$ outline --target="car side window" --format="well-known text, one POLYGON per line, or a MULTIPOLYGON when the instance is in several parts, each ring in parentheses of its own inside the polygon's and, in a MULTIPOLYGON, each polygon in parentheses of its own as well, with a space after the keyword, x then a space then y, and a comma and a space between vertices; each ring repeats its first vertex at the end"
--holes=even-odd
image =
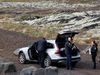
POLYGON ((51 43, 47 42, 47 48, 54 48, 54 45, 51 43))

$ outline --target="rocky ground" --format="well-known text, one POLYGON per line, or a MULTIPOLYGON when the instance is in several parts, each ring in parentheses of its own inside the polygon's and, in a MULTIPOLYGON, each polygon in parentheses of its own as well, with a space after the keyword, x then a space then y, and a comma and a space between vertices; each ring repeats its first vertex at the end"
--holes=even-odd
MULTIPOLYGON (((4 61, 10 61, 15 63, 15 67, 16 66, 18 71, 22 70, 23 68, 33 66, 39 68, 41 67, 36 63, 34 62, 27 64, 21 64, 18 62, 18 58, 13 54, 13 51, 18 48, 29 45, 35 38, 32 38, 26 35, 24 35, 20 33, 12 32, 5 30, 0 29, 0 57, 2 58, 1 61, 3 60, 4 61), (6 34, 6 38, 5 36, 6 34)), ((97 59, 97 69, 95 70, 92 69, 91 57, 88 55, 81 54, 82 59, 77 65, 75 69, 76 70, 70 71, 66 70, 65 65, 60 66, 62 65, 60 64, 54 66, 57 66, 59 69, 59 75, 64 75, 68 74, 71 75, 75 74, 80 75, 88 75, 92 74, 90 75, 100 74, 100 54, 99 52, 97 59)), ((87 46, 78 45, 80 46, 78 47, 82 50, 87 46)))

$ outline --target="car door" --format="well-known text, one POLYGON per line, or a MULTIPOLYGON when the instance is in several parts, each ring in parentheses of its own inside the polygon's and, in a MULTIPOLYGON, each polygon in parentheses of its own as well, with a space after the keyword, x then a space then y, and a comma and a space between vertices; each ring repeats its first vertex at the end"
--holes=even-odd
POLYGON ((38 58, 38 52, 36 50, 36 42, 32 42, 34 43, 29 47, 28 52, 29 56, 31 60, 37 60, 38 58))

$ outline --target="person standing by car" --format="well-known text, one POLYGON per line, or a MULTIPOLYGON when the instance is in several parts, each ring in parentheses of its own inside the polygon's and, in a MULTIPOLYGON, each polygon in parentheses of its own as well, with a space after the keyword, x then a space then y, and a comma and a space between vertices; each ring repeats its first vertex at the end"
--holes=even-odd
POLYGON ((42 68, 46 67, 44 65, 44 61, 46 56, 47 44, 47 42, 45 38, 40 39, 37 43, 37 49, 39 57, 38 55, 39 64, 41 65, 42 68))
POLYGON ((65 44, 65 51, 67 59, 67 66, 66 66, 68 70, 71 69, 72 70, 73 69, 71 57, 72 57, 72 53, 73 43, 73 38, 69 37, 68 38, 68 39, 65 44))
POLYGON ((98 46, 96 42, 94 41, 96 40, 93 40, 91 46, 90 50, 91 48, 91 54, 93 65, 93 69, 96 69, 96 58, 98 50, 98 46))

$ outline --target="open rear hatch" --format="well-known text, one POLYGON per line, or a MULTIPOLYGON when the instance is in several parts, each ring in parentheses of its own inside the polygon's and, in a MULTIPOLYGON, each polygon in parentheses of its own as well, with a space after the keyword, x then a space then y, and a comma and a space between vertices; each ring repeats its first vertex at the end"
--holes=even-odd
MULTIPOLYGON (((80 32, 70 31, 62 31, 60 32, 59 32, 57 36, 56 41, 55 41, 60 51, 61 56, 64 56, 62 57, 66 56, 65 53, 65 44, 67 40, 68 37, 73 37, 80 32)), ((74 50, 72 54, 74 57, 77 53, 78 52, 74 52, 74 50)))

